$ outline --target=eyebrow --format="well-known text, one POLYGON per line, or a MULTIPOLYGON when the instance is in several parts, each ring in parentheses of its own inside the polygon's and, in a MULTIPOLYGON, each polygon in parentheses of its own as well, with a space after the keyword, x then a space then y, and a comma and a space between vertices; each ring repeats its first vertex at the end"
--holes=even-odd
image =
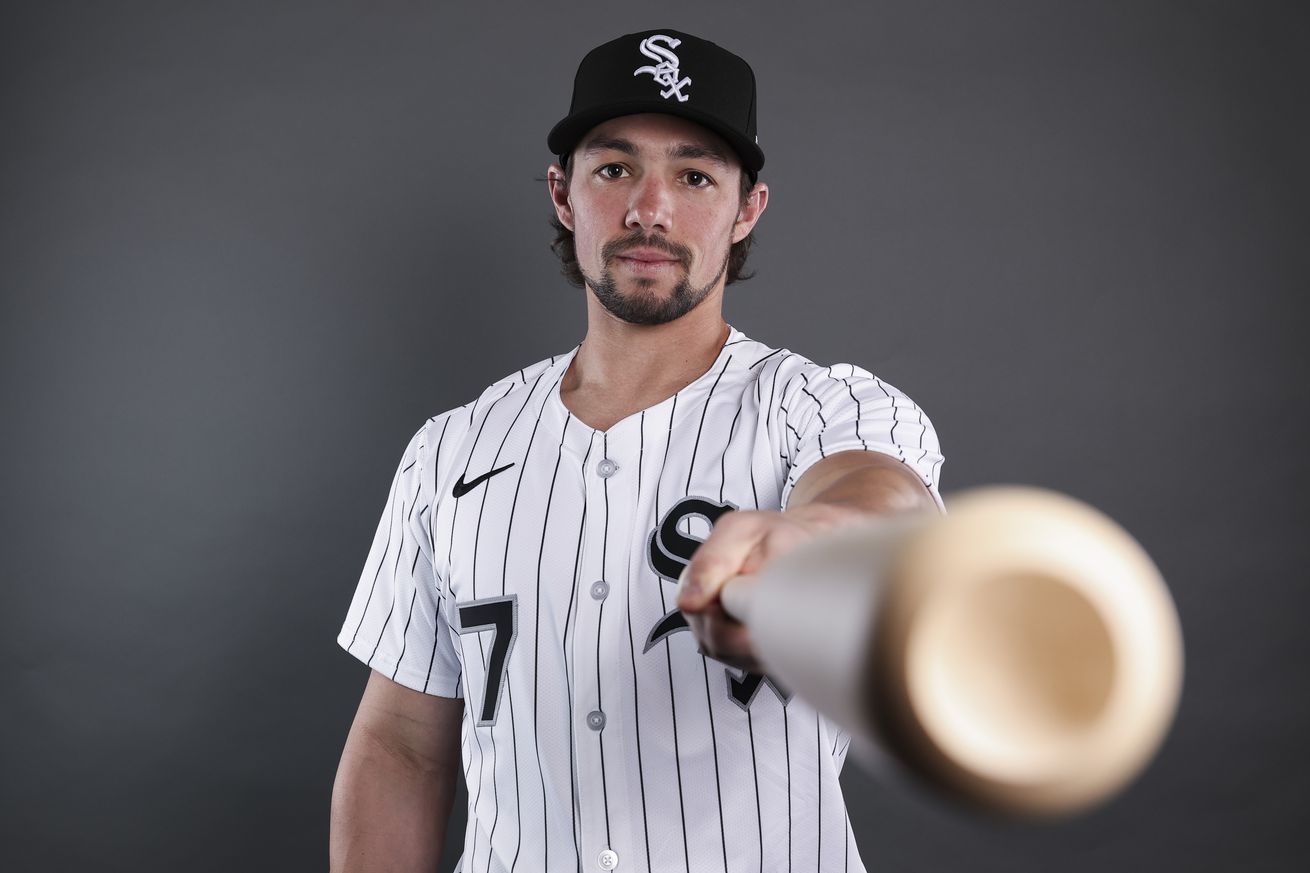
POLYGON ((724 166, 729 164, 727 156, 719 150, 708 146, 686 143, 681 143, 668 149, 669 157, 678 160, 710 160, 724 166))
POLYGON ((584 146, 584 155, 590 155, 596 152, 609 150, 622 152, 631 155, 635 155, 637 150, 634 144, 625 139, 599 136, 592 139, 584 146))
MULTIPOLYGON (((683 142, 670 146, 667 151, 668 157, 675 160, 709 160, 726 167, 730 163, 723 151, 710 146, 683 142)), ((622 138, 598 136, 588 141, 584 147, 583 154, 589 156, 597 152, 609 150, 616 151, 635 157, 640 151, 636 145, 630 141, 622 138)))

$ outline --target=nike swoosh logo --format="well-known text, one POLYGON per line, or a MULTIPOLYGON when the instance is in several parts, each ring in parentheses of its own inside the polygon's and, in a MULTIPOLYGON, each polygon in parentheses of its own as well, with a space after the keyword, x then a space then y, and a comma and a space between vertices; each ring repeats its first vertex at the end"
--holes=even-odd
POLYGON ((454 498, 458 498, 466 494, 491 477, 508 469, 515 465, 511 463, 502 467, 494 469, 477 477, 466 483, 463 478, 463 473, 455 484, 453 488, 452 494, 454 498))

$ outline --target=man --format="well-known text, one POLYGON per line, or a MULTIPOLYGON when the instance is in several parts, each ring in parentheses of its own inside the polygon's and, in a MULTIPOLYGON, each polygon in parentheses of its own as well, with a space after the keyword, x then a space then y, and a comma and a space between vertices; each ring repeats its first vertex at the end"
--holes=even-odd
POLYGON ((586 287, 587 333, 578 347, 498 380, 471 402, 430 419, 415 433, 402 458, 339 642, 373 669, 342 758, 333 799, 333 870, 434 870, 461 768, 470 795, 461 871, 862 870, 838 783, 848 737, 759 671, 746 629, 722 613, 717 594, 727 578, 757 570, 779 552, 872 513, 938 508, 939 445, 928 417, 903 393, 850 363, 826 367, 748 338, 721 318, 724 286, 739 276, 750 233, 768 205, 768 187, 757 179, 765 158, 755 139, 755 77, 745 61, 710 42, 666 28, 621 37, 590 52, 579 66, 570 113, 547 138, 559 160, 547 173, 566 271, 586 287))

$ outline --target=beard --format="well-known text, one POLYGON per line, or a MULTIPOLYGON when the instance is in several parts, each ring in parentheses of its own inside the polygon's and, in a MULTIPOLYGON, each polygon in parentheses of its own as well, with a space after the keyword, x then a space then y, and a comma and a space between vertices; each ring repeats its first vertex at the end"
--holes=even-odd
POLYGON ((592 277, 583 271, 584 282, 608 312, 624 322, 641 325, 658 325, 676 320, 699 305, 711 292, 726 272, 730 251, 725 252, 721 265, 715 276, 704 287, 697 288, 691 284, 689 276, 691 253, 686 247, 671 242, 637 233, 607 243, 602 250, 603 271, 599 277, 592 277), (684 272, 667 297, 661 297, 652 291, 657 280, 642 278, 634 279, 636 289, 626 293, 619 290, 611 268, 612 262, 625 251, 638 247, 659 249, 676 258, 684 272))

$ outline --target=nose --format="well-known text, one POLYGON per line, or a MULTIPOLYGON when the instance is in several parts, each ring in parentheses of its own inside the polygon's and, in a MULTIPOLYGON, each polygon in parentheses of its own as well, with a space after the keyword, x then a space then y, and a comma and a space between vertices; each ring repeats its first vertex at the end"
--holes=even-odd
POLYGON ((671 224, 672 212, 672 195, 666 184, 658 177, 652 174, 646 177, 633 187, 625 224, 630 229, 641 229, 648 232, 657 229, 667 233, 672 230, 671 224))

